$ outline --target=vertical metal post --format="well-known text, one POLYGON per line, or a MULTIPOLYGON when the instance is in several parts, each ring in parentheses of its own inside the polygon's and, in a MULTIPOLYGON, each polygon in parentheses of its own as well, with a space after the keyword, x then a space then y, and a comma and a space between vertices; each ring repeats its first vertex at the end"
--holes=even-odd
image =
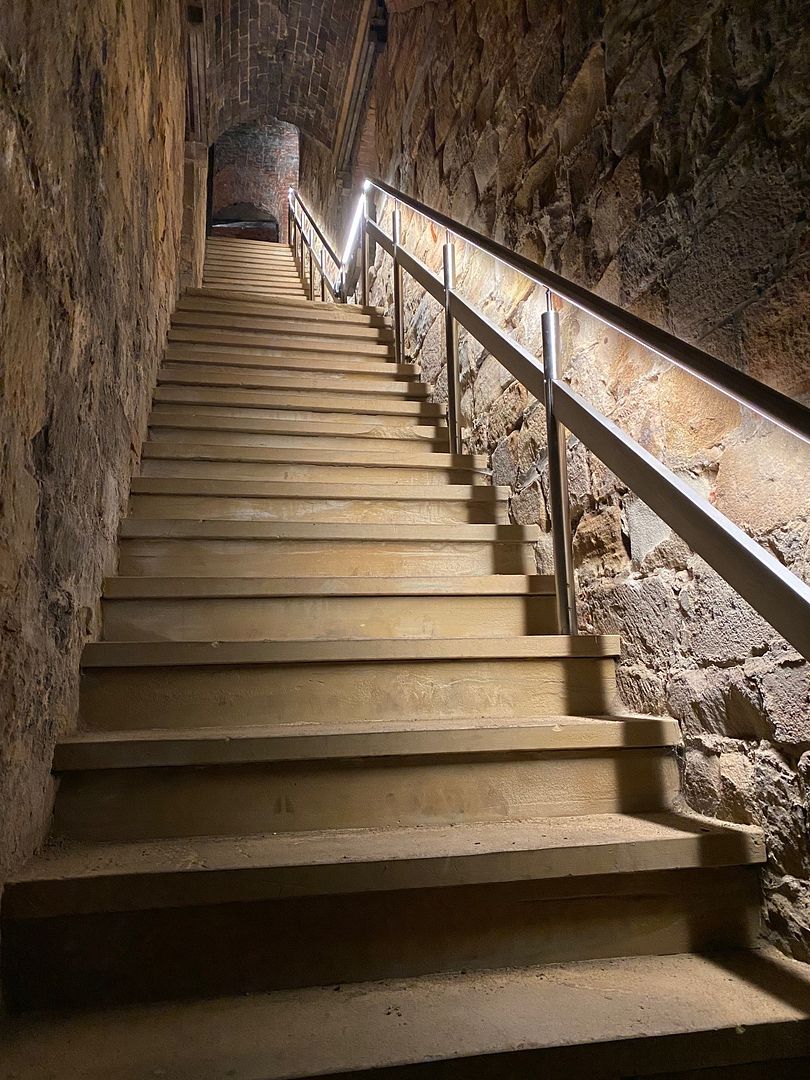
POLYGON ((444 307, 445 333, 445 347, 447 371, 448 403, 448 413, 447 417, 450 449, 451 453, 458 454, 462 452, 461 437, 459 369, 458 350, 458 325, 450 310, 450 295, 455 286, 455 246, 448 240, 443 247, 443 261, 445 294, 444 307))
POLYGON ((287 214, 287 243, 292 247, 293 243, 292 208, 289 200, 288 199, 287 214))
POLYGON ((310 225, 308 239, 308 253, 309 275, 309 299, 314 300, 314 287, 313 256, 312 241, 313 233, 312 228, 310 225))
POLYGON ((361 301, 364 307, 369 305, 369 242, 367 230, 368 210, 368 194, 364 191, 361 197, 361 206, 360 235, 359 239, 361 258, 361 301))
POLYGON ((393 266, 394 329, 396 362, 400 364, 404 363, 404 325, 402 268, 399 262, 397 249, 400 242, 401 232, 401 212, 397 206, 392 213, 392 238, 394 247, 393 266))
POLYGON ((560 345, 559 314, 552 308, 551 293, 547 290, 547 309, 542 316, 542 333, 545 380, 545 398, 549 475, 549 495, 558 624, 559 633, 567 635, 578 633, 578 627, 570 518, 565 429, 557 420, 554 413, 554 383, 558 376, 560 345))
POLYGON ((326 291, 324 271, 324 253, 322 248, 319 255, 320 288, 320 298, 322 302, 326 300, 326 291))
POLYGON ((303 214, 301 220, 298 224, 299 248, 299 274, 303 281, 304 274, 304 237, 303 214))

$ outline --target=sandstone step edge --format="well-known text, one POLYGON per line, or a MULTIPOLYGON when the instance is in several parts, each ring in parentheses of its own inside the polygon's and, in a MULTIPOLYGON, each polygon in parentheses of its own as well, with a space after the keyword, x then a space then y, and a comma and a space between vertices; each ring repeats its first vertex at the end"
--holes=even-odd
POLYGON ((206 578, 174 577, 135 577, 115 576, 104 579, 103 598, 108 601, 142 599, 275 598, 306 596, 314 597, 391 596, 481 596, 554 597, 554 578, 547 575, 503 575, 483 576, 387 577, 325 577, 321 578, 291 577, 262 578, 223 576, 206 578))
POLYGON ((120 911, 262 899, 266 897, 326 895, 619 874, 667 870, 751 866, 765 862, 764 844, 760 830, 667 810, 642 816, 610 814, 462 824, 397 827, 142 841, 71 844, 47 849, 9 880, 4 898, 5 919, 34 918, 99 911, 120 911))
MULTIPOLYGON (((369 315, 385 316, 386 312, 384 308, 378 306, 353 304, 341 305, 331 302, 305 299, 294 303, 296 307, 327 312, 337 310, 369 315)), ((183 296, 197 297, 202 298, 211 297, 228 301, 238 298, 238 291, 230 290, 207 289, 201 288, 189 288, 184 291, 183 296)), ((284 306, 285 301, 277 302, 270 298, 266 300, 258 300, 251 294, 246 294, 246 302, 252 304, 258 303, 268 306, 284 306)))
POLYGON ((475 471, 479 473, 489 472, 487 458, 483 455, 465 455, 419 449, 412 451, 390 450, 386 452, 384 448, 332 451, 269 448, 254 446, 233 446, 217 443, 188 443, 178 444, 147 439, 142 448, 142 459, 175 460, 222 461, 275 464, 341 466, 388 466, 399 468, 447 469, 453 471, 475 471))
POLYGON ((673 718, 648 716, 604 717, 549 716, 521 721, 458 720, 454 722, 414 722, 406 726, 393 724, 291 725, 271 727, 176 729, 152 729, 108 732, 82 731, 62 738, 56 745, 53 769, 57 772, 83 770, 293 761, 299 762, 349 759, 484 754, 561 752, 672 747, 681 745, 680 727, 673 718))
POLYGON ((614 658, 620 656, 620 638, 616 635, 534 635, 516 638, 361 639, 298 641, 199 641, 93 642, 84 647, 81 660, 83 670, 137 667, 236 666, 314 664, 367 664, 417 661, 438 662, 454 660, 496 661, 505 659, 614 658))
POLYGON ((413 541, 466 543, 499 542, 514 544, 538 542, 542 535, 539 526, 483 524, 398 525, 395 531, 387 524, 242 521, 197 521, 189 519, 125 519, 120 523, 119 536, 124 539, 209 539, 264 540, 307 539, 318 541, 365 541, 394 544, 413 541))
POLYGON ((596 1080, 623 1075, 649 1075, 651 1061, 665 1063, 669 1072, 779 1061, 810 1055, 810 1006, 800 1007, 810 996, 810 972, 806 966, 769 947, 702 956, 692 953, 569 962, 522 968, 433 975, 346 985, 339 994, 333 986, 105 1010, 11 1018, 6 1022, 6 1080, 81 1077, 91 1061, 99 1077, 132 1080, 161 1076, 182 1080, 228 1075, 233 1080, 289 1080, 293 1077, 351 1074, 361 1080, 383 1069, 390 1080, 407 1080, 417 1067, 426 1080, 465 1075, 471 1080, 487 1077, 589 1076, 596 1080), (788 999, 778 989, 788 984, 796 991, 788 999))
POLYGON ((431 486, 371 484, 325 484, 312 481, 266 481, 138 476, 131 480, 130 495, 169 495, 241 499, 249 498, 352 501, 356 500, 388 502, 454 502, 471 503, 496 508, 505 506, 511 490, 504 486, 443 484, 431 486))

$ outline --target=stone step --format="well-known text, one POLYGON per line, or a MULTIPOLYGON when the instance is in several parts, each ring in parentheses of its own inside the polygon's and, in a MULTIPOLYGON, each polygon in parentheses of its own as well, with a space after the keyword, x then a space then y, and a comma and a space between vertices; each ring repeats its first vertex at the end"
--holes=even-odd
POLYGON ((435 423, 444 419, 444 407, 424 400, 414 401, 384 398, 378 395, 326 393, 322 391, 292 390, 288 391, 248 390, 236 388, 221 388, 166 386, 158 386, 153 399, 155 403, 176 406, 192 406, 198 411, 200 406, 232 410, 237 409, 269 419, 286 416, 290 419, 344 418, 369 424, 413 422, 418 424, 435 423))
POLYGON ((292 406, 288 400, 283 401, 282 407, 264 407, 255 408, 240 404, 230 406, 205 402, 164 401, 154 400, 151 416, 159 416, 162 407, 168 406, 172 413, 206 418, 206 422, 216 419, 222 420, 237 419, 253 424, 274 425, 278 421, 286 422, 301 431, 326 423, 340 425, 343 430, 347 431, 356 426, 367 429, 390 428, 403 428, 410 425, 423 430, 425 426, 446 428, 446 417, 429 417, 423 421, 419 416, 399 415, 389 412, 345 412, 338 410, 327 412, 307 407, 292 406))
POLYGON ((393 342, 393 331, 385 326, 376 327, 335 320, 309 320, 294 316, 286 317, 271 315, 248 314, 244 315, 232 312, 219 313, 215 311, 187 311, 178 308, 172 317, 172 326, 204 330, 215 328, 279 335, 288 334, 323 338, 333 342, 346 340, 351 341, 393 342))
POLYGON ((232 275, 246 280, 259 279, 286 280, 300 282, 298 271, 292 260, 287 261, 269 260, 255 260, 241 259, 217 255, 206 257, 204 264, 204 273, 212 274, 232 275))
POLYGON ((429 972, 480 969, 601 957, 715 949, 752 944, 758 930, 758 866, 764 855, 758 831, 667 812, 640 816, 615 814, 379 829, 356 829, 54 846, 6 885, 3 959, 11 1008, 126 1002, 409 977, 429 972))
POLYGON ((275 521, 369 522, 399 524, 484 523, 509 524, 508 489, 479 485, 412 485, 323 484, 299 482, 234 481, 143 476, 133 479, 130 490, 129 515, 135 518, 173 518, 275 521))
POLYGON ((459 718, 483 715, 505 719, 545 714, 608 715, 618 712, 615 676, 618 639, 613 637, 539 635, 514 638, 398 639, 294 641, 95 642, 84 647, 80 710, 83 727, 100 730, 346 721, 396 722, 404 719, 459 718))
POLYGON ((402 452, 400 461, 381 452, 345 451, 298 450, 216 444, 206 446, 150 440, 144 447, 141 474, 145 478, 178 478, 236 481, 292 482, 349 485, 442 485, 446 484, 488 486, 487 477, 481 470, 463 459, 440 453, 427 454, 402 452))
POLYGON ((540 538, 539 530, 533 527, 492 525, 399 525, 395 531, 384 525, 339 523, 195 522, 187 520, 127 519, 121 522, 118 572, 122 575, 154 576, 339 577, 463 576, 535 574, 536 562, 531 544, 540 538))
MULTIPOLYGON (((303 315, 301 304, 287 304, 252 299, 237 299, 226 293, 221 296, 211 291, 189 290, 180 297, 176 310, 189 313, 198 312, 216 312, 221 314, 254 315, 287 318, 297 318, 303 315)), ((316 322, 325 326, 339 324, 390 328, 391 323, 381 308, 363 308, 355 305, 314 302, 306 306, 305 315, 308 323, 316 322)))
POLYGON ((461 973, 153 1005, 6 1019, 4 1048, 7 1076, 37 1080, 88 1076, 87 1063, 92 1061, 96 1077, 132 1080, 161 1076, 179 1080, 229 1076, 230 1080, 287 1080, 291 1077, 353 1076, 360 1080, 382 1075, 391 1079, 535 1080, 539 1076, 603 1080, 654 1075, 669 1080, 804 1080, 810 1049, 810 969, 770 948, 719 952, 706 956, 688 952, 461 973))
POLYGON ((107 842, 141 839, 432 825, 520 820, 589 814, 647 813, 671 808, 678 794, 678 768, 673 749, 673 732, 652 719, 608 720, 560 716, 544 721, 485 727, 481 732, 462 723, 385 729, 348 723, 341 728, 201 730, 182 740, 172 730, 136 733, 116 732, 114 740, 90 733, 65 742, 66 757, 58 748, 55 763, 60 779, 51 833, 62 841, 107 842), (112 745, 116 765, 100 764, 112 745), (643 732, 627 731, 638 723, 643 732))
POLYGON ((327 449, 363 450, 372 451, 375 447, 394 452, 418 449, 426 453, 448 451, 448 435, 446 429, 438 426, 423 426, 408 424, 400 426, 366 424, 347 421, 331 421, 323 417, 315 421, 261 420, 234 415, 177 410, 157 405, 150 416, 149 440, 179 442, 201 445, 260 446, 278 449, 312 449, 320 451, 327 449))
POLYGON ((431 451, 418 442, 406 453, 390 448, 385 440, 375 440, 369 448, 348 449, 338 454, 325 452, 315 445, 309 450, 294 450, 241 446, 233 447, 202 443, 179 447, 168 446, 161 442, 147 440, 143 447, 143 459, 187 459, 201 461, 243 461, 248 463, 351 466, 364 466, 373 467, 390 466, 425 471, 426 475, 432 471, 455 471, 488 477, 487 456, 478 454, 455 454, 431 451))
POLYGON ((110 641, 286 640, 475 637, 485 628, 488 636, 514 637, 557 632, 553 582, 547 577, 495 575, 489 577, 385 578, 113 578, 106 580, 103 604, 103 638, 110 641))
POLYGON ((369 403, 364 399, 368 395, 379 395, 411 401, 425 399, 429 391, 423 383, 396 379, 390 374, 385 377, 311 371, 305 374, 300 371, 260 371, 224 365, 189 362, 182 363, 165 361, 158 372, 158 385, 165 385, 284 390, 323 394, 346 393, 363 396, 364 405, 369 403))
POLYGON ((297 353, 273 352, 266 350, 232 350, 227 347, 176 344, 168 346, 164 361, 172 363, 192 363, 196 365, 209 365, 214 368, 275 372, 296 372, 299 379, 305 378, 311 373, 336 377, 350 375, 371 385, 374 381, 387 380, 402 382, 419 382, 419 372, 415 365, 395 363, 391 360, 380 360, 356 358, 343 354, 297 353))
POLYGON ((247 282, 236 276, 213 276, 204 272, 203 283, 205 287, 216 289, 229 289, 236 292, 245 293, 253 292, 259 294, 287 298, 308 299, 302 285, 291 285, 287 286, 277 285, 270 280, 260 283, 247 282))
POLYGON ((322 338, 312 335, 308 336, 301 331, 285 333, 277 332, 270 333, 259 331, 254 332, 216 328, 198 328, 186 326, 171 326, 168 335, 168 342, 188 342, 210 345, 244 346, 252 349, 265 348, 276 351, 285 350, 311 353, 318 352, 327 354, 342 353, 357 357, 392 358, 392 348, 388 343, 356 339, 339 340, 322 338))
POLYGON ((275 310, 292 307, 297 311, 305 311, 308 317, 312 318, 322 316, 337 317, 361 315, 386 316, 382 307, 351 304, 337 304, 331 301, 321 302, 318 298, 311 302, 307 299, 290 301, 270 298, 257 298, 250 294, 240 297, 238 293, 231 290, 221 290, 210 288, 188 288, 183 294, 182 303, 189 299, 193 301, 224 301, 230 304, 248 304, 252 307, 259 304, 263 309, 275 310))

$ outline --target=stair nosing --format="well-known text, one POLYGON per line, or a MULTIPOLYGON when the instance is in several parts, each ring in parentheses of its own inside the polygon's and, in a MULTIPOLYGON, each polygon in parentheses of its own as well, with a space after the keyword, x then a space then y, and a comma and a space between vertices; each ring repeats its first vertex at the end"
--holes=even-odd
POLYGON ((533 636, 492 638, 375 639, 337 639, 286 641, 262 640, 93 642, 84 646, 81 659, 82 671, 101 671, 126 667, 165 667, 330 665, 353 664, 368 665, 416 662, 429 663, 561 659, 615 660, 620 654, 620 641, 617 635, 570 635, 538 634, 533 636))
POLYGON ((162 729, 110 733, 87 730, 60 739, 56 744, 53 769, 58 772, 259 763, 313 762, 367 759, 497 756, 505 754, 576 754, 637 749, 670 750, 681 743, 677 721, 661 717, 589 717, 563 716, 538 718, 533 721, 484 724, 472 720, 443 725, 427 722, 413 726, 350 724, 331 726, 318 724, 236 728, 162 729))
POLYGON ((762 832, 752 827, 723 823, 672 810, 641 815, 608 814, 434 826, 414 826, 193 838, 174 840, 72 844, 34 860, 7 882, 4 904, 7 919, 41 917, 59 913, 100 910, 133 910, 182 904, 217 903, 238 899, 365 892, 683 869, 755 865, 764 862, 762 832))

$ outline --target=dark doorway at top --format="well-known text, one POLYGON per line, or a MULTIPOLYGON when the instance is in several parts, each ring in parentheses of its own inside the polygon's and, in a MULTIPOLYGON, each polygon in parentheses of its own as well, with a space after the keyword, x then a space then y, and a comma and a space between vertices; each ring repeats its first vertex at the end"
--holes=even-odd
POLYGON ((274 215, 249 203, 234 203, 217 211, 213 216, 211 230, 213 235, 238 237, 243 239, 260 240, 271 242, 278 242, 280 237, 278 220, 274 215))

